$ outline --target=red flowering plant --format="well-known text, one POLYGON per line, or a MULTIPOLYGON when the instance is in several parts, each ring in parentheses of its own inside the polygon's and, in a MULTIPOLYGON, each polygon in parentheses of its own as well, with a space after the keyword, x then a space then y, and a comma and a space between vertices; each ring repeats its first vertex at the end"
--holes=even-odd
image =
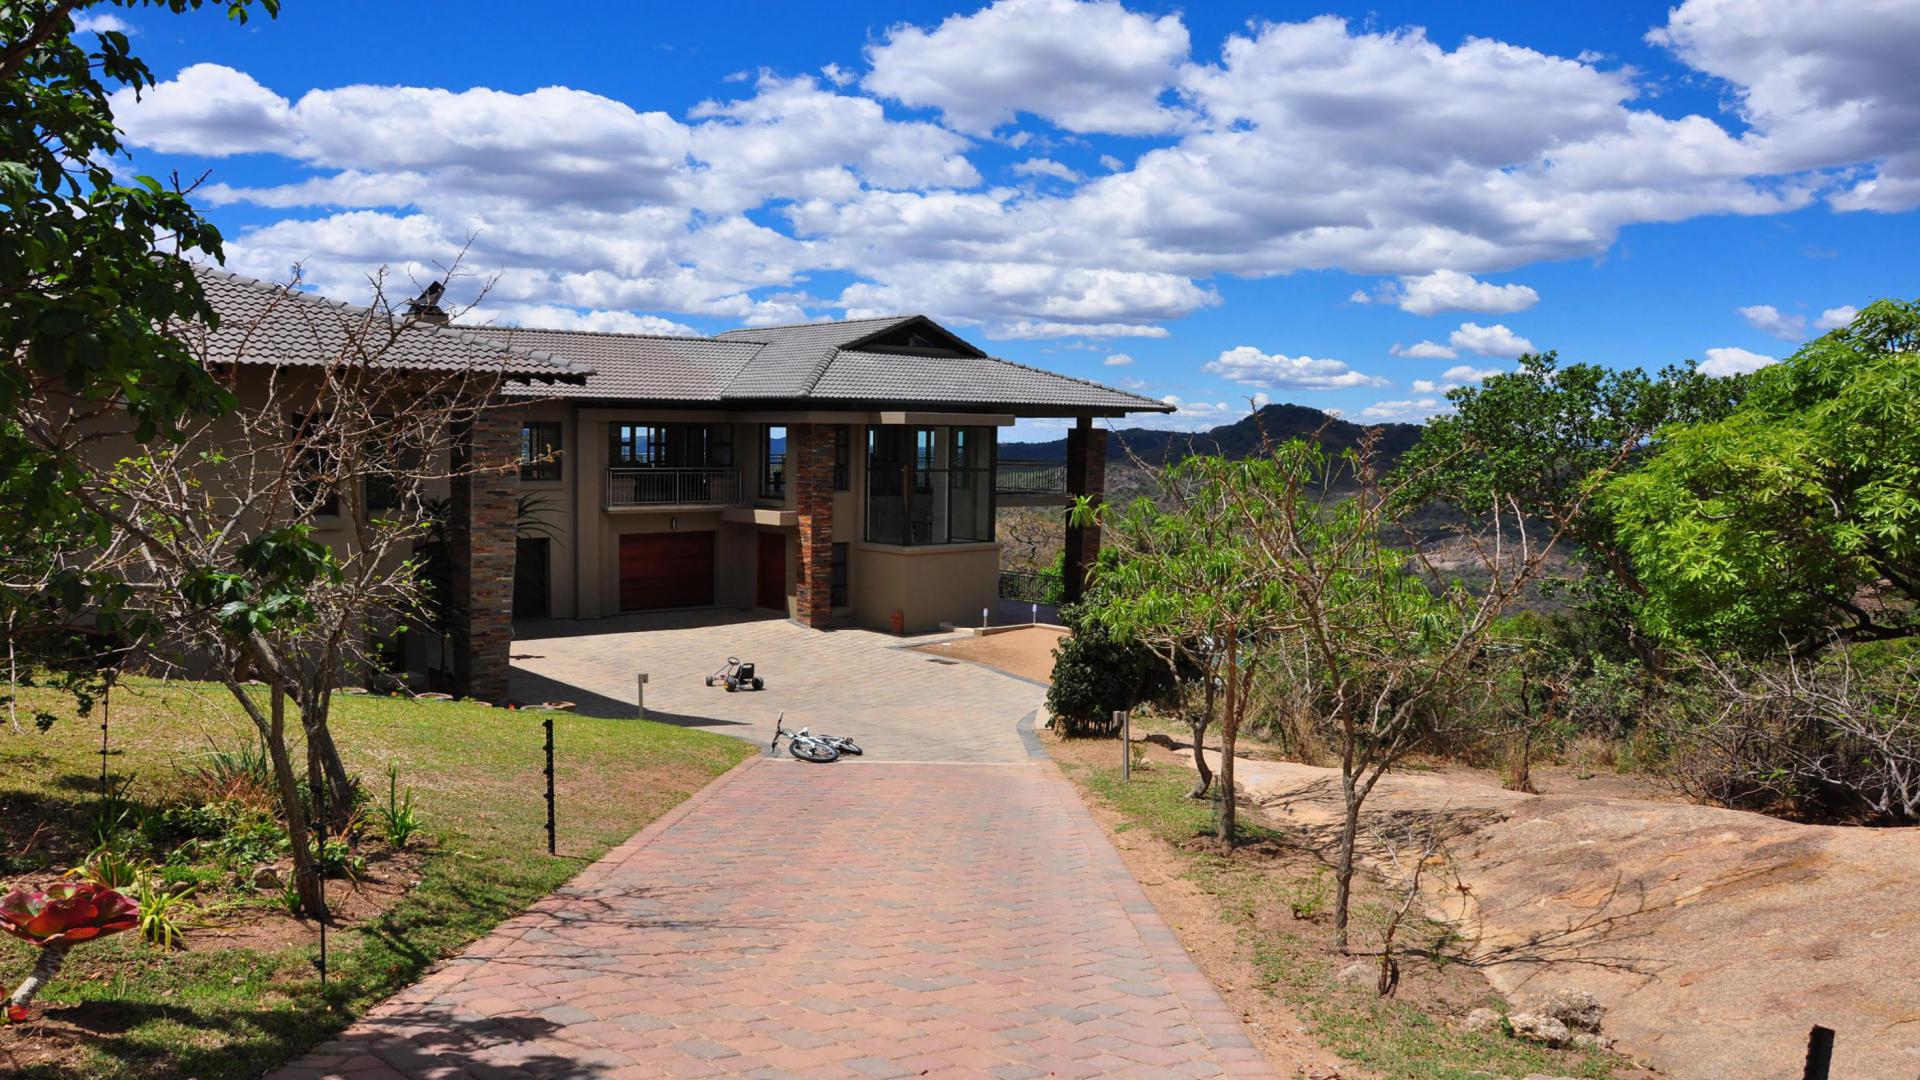
POLYGON ((28 1018, 30 1002, 41 987, 56 975, 72 945, 130 929, 139 924, 139 907, 133 900, 110 888, 89 881, 60 882, 39 891, 20 886, 0 897, 0 931, 39 947, 42 953, 34 968, 10 998, 5 1011, 7 1022, 20 1022, 28 1018))

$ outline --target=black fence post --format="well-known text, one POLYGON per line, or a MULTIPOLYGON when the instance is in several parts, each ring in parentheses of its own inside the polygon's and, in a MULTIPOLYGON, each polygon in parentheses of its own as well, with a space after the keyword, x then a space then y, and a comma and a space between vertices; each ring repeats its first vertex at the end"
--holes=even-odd
POLYGON ((109 723, 110 719, 112 683, 110 679, 106 684, 102 696, 102 720, 100 727, 102 734, 100 753, 100 784, 102 811, 103 815, 107 812, 110 792, 109 771, 109 723))
POLYGON ((554 720, 550 714, 542 720, 545 731, 545 771, 546 783, 547 821, 546 825, 549 854, 556 854, 555 787, 554 754, 554 720))
POLYGON ((1829 1080, 1835 1034, 1833 1030, 1816 1024, 1810 1029, 1804 1072, 1804 1080, 1829 1080))

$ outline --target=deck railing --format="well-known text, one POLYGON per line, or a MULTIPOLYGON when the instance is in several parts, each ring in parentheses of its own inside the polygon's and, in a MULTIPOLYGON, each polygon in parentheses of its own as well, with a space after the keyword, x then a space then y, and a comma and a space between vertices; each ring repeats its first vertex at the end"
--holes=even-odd
POLYGON ((605 505, 609 508, 681 505, 734 505, 743 501, 740 471, 733 468, 684 468, 616 467, 607 470, 605 505))
POLYGON ((996 462, 995 490, 998 494, 1015 495, 1064 495, 1068 494, 1066 464, 1061 461, 1003 459, 996 462))

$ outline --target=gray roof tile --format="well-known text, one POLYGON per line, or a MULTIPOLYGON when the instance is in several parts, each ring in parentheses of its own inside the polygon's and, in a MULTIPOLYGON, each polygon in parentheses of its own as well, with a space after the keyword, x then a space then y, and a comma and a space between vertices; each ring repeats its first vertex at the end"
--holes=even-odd
POLYGON ((705 338, 502 327, 474 331, 492 336, 497 341, 579 361, 591 367, 595 373, 585 384, 534 388, 525 392, 536 395, 654 400, 718 401, 731 381, 763 347, 759 343, 705 338))
POLYGON ((475 371, 534 379, 579 381, 592 372, 591 366, 519 346, 503 344, 491 335, 456 327, 438 327, 417 323, 403 327, 390 341, 383 341, 385 327, 393 325, 384 314, 209 267, 196 269, 205 295, 220 317, 217 330, 198 325, 179 329, 205 359, 215 364, 254 364, 280 366, 327 366, 347 359, 357 350, 378 351, 381 364, 410 370, 475 371))
POLYGON ((1138 412, 1172 412, 1172 405, 1083 380, 992 357, 921 356, 837 350, 815 384, 811 396, 820 399, 885 400, 932 404, 999 405, 1033 408, 1081 408, 1138 412))

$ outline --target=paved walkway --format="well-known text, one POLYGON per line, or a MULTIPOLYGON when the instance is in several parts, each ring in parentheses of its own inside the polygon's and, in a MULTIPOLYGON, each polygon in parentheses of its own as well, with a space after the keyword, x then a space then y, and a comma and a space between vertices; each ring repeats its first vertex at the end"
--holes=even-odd
MULTIPOLYGON (((940 665, 883 647, 890 639, 807 634, 816 651, 802 664, 791 648, 769 672, 783 685, 820 686, 845 713, 836 725, 889 752, 846 764, 811 766, 783 756, 750 759, 546 898, 303 1060, 277 1073, 277 1080, 572 1077, 1145 1077, 1273 1076, 1229 1009, 1192 963, 1066 781, 1047 761, 1031 759, 1014 727, 1038 689, 970 665, 940 665), (845 678, 848 667, 914 675, 912 691, 845 678), (913 720, 973 710, 949 731, 913 720), (885 714, 862 707, 869 688, 885 714)), ((716 690, 700 704, 742 709, 741 698, 716 690)), ((753 623, 750 631, 790 645, 777 623, 753 623)), ((556 651, 551 640, 517 643, 515 651, 556 651)), ((663 640, 646 650, 657 671, 663 640)))

